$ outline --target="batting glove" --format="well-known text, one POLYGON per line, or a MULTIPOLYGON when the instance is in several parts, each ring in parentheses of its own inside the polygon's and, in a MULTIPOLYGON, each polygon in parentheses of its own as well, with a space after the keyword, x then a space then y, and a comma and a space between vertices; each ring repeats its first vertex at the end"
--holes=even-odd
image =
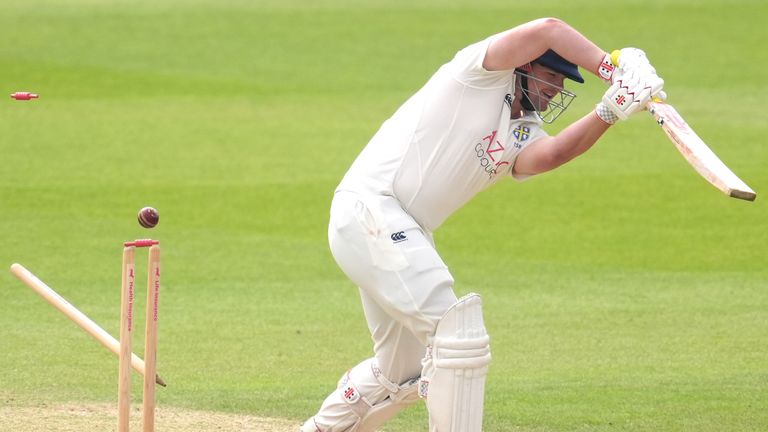
POLYGON ((662 89, 665 81, 653 72, 635 70, 618 77, 605 93, 596 111, 599 117, 611 125, 617 120, 624 120, 636 112, 643 110, 652 97, 659 95, 663 96, 662 89))
POLYGON ((598 69, 599 76, 608 83, 613 83, 620 77, 631 72, 637 73, 656 74, 655 68, 650 63, 644 51, 640 49, 628 47, 620 50, 614 50, 611 54, 606 54, 598 69))

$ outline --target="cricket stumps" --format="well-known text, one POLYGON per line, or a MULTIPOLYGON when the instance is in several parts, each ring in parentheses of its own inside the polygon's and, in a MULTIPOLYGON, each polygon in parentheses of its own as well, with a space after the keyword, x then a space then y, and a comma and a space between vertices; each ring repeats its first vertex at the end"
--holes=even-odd
MULTIPOLYGON (((15 263, 9 268, 12 274, 47 302, 62 313, 97 341, 103 346, 116 355, 119 355, 120 345, 118 341, 101 327, 50 287, 30 271, 20 264, 15 263)), ((134 370, 144 377, 145 374, 145 362, 135 354, 131 353, 131 365, 134 370)), ((155 382, 165 388, 166 384, 160 376, 156 374, 155 382)))
POLYGON ((149 247, 147 272, 148 276, 147 289, 144 362, 145 360, 145 371, 143 387, 143 401, 142 416, 144 432, 154 432, 155 406, 155 390, 154 383, 145 377, 156 374, 157 338, 157 331, 159 304, 160 276, 160 249, 159 242, 151 239, 142 239, 129 242, 125 242, 123 251, 120 326, 120 344, 118 388, 118 432, 129 432, 129 427, 131 398, 130 393, 130 359, 133 325, 133 306, 135 282, 135 248, 149 247))

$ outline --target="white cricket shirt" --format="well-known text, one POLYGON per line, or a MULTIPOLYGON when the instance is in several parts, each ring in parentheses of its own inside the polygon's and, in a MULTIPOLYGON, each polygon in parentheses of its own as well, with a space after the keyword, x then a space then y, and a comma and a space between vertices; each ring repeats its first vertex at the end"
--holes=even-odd
POLYGON ((426 230, 433 231, 449 216, 481 191, 509 174, 517 156, 527 145, 546 134, 541 128, 541 122, 534 112, 517 119, 510 118, 515 76, 514 71, 487 71, 481 66, 492 37, 460 50, 451 61, 440 68, 421 89, 405 102, 381 127, 353 163, 337 188, 362 194, 390 195, 396 197, 408 213, 426 230))

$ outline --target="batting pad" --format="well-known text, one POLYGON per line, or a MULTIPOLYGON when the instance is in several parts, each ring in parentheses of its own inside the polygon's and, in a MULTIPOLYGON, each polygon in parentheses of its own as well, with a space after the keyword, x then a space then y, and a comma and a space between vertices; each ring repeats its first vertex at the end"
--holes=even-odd
POLYGON ((420 396, 426 399, 430 422, 430 432, 480 432, 482 428, 485 378, 491 358, 488 336, 483 322, 481 296, 471 293, 460 299, 449 309, 438 323, 435 335, 427 349, 419 390, 420 396))

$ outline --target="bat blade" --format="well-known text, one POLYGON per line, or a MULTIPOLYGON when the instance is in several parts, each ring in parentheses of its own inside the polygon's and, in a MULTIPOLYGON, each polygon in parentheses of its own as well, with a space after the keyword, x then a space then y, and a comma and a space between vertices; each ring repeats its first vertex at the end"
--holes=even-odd
POLYGON ((751 201, 755 201, 756 193, 751 188, 730 170, 692 129, 672 105, 662 102, 653 101, 648 103, 648 110, 679 151, 698 173, 714 186, 730 197, 751 201))

